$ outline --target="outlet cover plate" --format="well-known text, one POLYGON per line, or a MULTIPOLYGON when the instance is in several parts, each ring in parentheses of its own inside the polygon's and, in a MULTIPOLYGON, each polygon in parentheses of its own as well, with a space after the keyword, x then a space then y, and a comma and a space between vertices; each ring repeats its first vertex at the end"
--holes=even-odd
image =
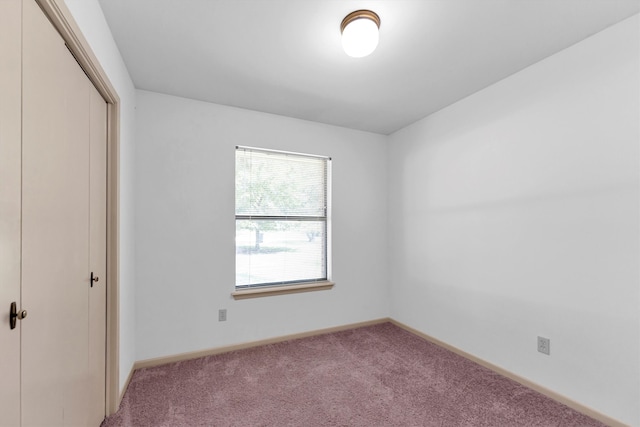
POLYGON ((227 310, 225 309, 220 309, 218 319, 220 322, 228 320, 227 319, 227 310))
POLYGON ((538 336, 537 339, 537 344, 538 352, 540 352, 547 355, 550 355, 550 340, 551 339, 538 336))

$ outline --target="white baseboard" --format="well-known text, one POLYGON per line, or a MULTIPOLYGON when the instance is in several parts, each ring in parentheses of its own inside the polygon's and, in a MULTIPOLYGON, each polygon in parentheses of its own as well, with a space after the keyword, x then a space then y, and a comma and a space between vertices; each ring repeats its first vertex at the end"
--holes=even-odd
POLYGON ((187 360, 218 354, 249 348, 281 342, 336 332, 363 327, 381 323, 390 322, 388 317, 379 319, 334 327, 293 334, 255 341, 214 348, 168 356, 148 359, 135 362, 134 369, 146 368, 187 360))
MULTIPOLYGON (((118 399, 116 403, 116 413, 118 409, 119 411, 120 405, 121 403, 130 383, 134 373, 136 369, 135 364, 134 364, 131 369, 120 392, 118 396, 118 399)), ((109 414, 107 415, 111 415, 113 414, 109 414)))

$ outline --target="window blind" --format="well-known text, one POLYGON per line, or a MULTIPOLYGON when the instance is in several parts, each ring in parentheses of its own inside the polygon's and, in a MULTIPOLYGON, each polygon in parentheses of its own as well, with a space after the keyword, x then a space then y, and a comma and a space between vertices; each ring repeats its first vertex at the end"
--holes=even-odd
POLYGON ((236 288, 258 287, 327 280, 327 246, 328 172, 330 159, 326 157, 243 147, 236 147, 235 203, 236 209, 236 288))

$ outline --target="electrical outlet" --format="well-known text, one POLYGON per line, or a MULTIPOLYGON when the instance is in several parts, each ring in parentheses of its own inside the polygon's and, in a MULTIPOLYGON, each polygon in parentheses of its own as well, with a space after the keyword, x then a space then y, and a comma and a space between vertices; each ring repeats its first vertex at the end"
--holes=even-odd
POLYGON ((227 319, 227 310, 225 309, 219 309, 219 312, 218 319, 220 322, 228 320, 227 319))
POLYGON ((540 352, 547 355, 550 355, 550 340, 551 339, 538 336, 537 339, 537 344, 538 352, 540 352))

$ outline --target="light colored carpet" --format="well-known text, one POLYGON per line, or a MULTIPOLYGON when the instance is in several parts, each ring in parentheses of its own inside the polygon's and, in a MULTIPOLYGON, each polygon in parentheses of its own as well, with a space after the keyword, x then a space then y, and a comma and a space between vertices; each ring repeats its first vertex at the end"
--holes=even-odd
POLYGON ((498 374, 411 334, 390 323, 377 325, 238 351, 136 371, 125 395, 119 412, 105 420, 103 426, 366 426, 603 426, 596 421, 498 374))

